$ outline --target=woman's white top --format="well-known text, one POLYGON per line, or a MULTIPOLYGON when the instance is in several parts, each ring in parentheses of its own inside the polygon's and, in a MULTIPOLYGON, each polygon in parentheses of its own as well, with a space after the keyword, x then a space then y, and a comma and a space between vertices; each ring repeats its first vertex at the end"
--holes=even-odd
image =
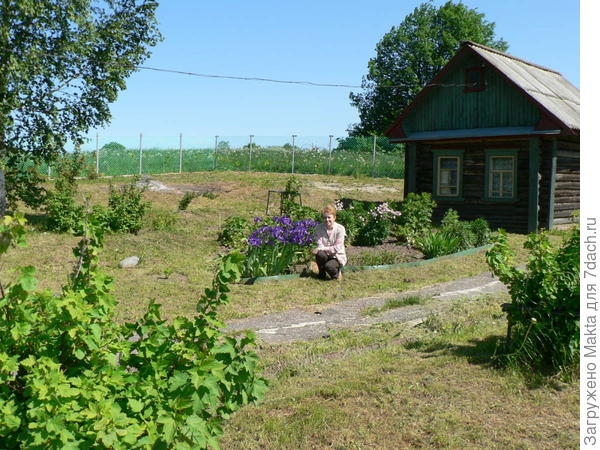
POLYGON ((315 236, 317 240, 317 246, 318 250, 324 250, 330 255, 334 256, 342 266, 346 264, 347 260, 344 243, 344 241, 346 234, 345 227, 337 222, 334 222, 332 230, 328 230, 325 224, 321 223, 315 227, 315 236))

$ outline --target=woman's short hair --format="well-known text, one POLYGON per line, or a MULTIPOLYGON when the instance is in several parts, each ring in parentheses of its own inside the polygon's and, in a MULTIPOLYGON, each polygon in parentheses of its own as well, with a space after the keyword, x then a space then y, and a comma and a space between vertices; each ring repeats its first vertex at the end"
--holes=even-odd
POLYGON ((332 204, 327 204, 323 209, 321 214, 322 216, 323 217, 328 214, 332 215, 335 219, 336 217, 336 211, 337 213, 335 206, 332 204))

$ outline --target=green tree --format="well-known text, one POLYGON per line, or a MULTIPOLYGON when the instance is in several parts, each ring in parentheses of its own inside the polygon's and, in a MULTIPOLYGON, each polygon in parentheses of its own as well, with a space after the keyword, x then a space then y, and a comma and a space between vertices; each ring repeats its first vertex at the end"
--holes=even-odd
POLYGON ((368 73, 362 80, 363 93, 350 93, 351 104, 359 109, 360 123, 352 125, 348 131, 351 135, 382 134, 391 123, 425 85, 430 82, 455 53, 462 41, 469 40, 504 51, 509 47, 502 38, 496 38, 494 31, 495 24, 484 19, 485 15, 460 3, 456 4, 449 1, 437 9, 431 2, 423 3, 404 19, 400 25, 391 29, 376 46, 376 56, 370 59, 368 65, 368 73))
POLYGON ((77 147, 83 143, 83 136, 90 128, 106 125, 111 117, 108 104, 116 100, 119 91, 125 89, 125 81, 149 55, 149 49, 161 39, 154 13, 159 3, 154 0, 0 0, 0 214, 5 215, 7 190, 16 190, 15 181, 32 179, 10 176, 11 169, 27 160, 35 162, 51 161, 64 152, 65 144, 70 140, 77 147))

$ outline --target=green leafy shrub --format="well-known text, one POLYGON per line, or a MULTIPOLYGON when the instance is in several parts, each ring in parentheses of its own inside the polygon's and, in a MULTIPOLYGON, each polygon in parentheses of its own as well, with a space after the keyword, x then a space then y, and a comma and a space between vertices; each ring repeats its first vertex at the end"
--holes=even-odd
POLYGON ((155 231, 172 231, 178 219, 177 215, 173 211, 164 209, 151 209, 148 214, 147 218, 151 229, 155 231))
POLYGON ((143 201, 143 195, 144 189, 138 187, 133 183, 116 188, 111 184, 109 190, 109 196, 108 205, 110 213, 110 219, 109 226, 110 230, 117 232, 127 232, 137 234, 142 227, 143 223, 143 218, 150 205, 143 201))
POLYGON ((445 213, 442 219, 441 223, 441 227, 443 228, 447 228, 458 224, 460 221, 459 215, 457 211, 451 208, 449 208, 445 213))
POLYGON ((480 246, 487 244, 490 240, 491 236, 491 231, 486 220, 481 217, 473 221, 460 221, 457 212, 450 208, 444 216, 441 223, 442 227, 441 230, 448 235, 458 238, 458 251, 480 246))
POLYGON ((492 232, 487 221, 482 218, 478 218, 471 222, 471 231, 474 235, 474 239, 473 246, 477 247, 485 245, 489 243, 492 236, 492 232))
POLYGON ((247 235, 249 234, 250 225, 245 218, 234 216, 230 216, 225 220, 217 239, 218 242, 223 246, 231 248, 240 248, 245 245, 247 235))
POLYGON ((47 193, 45 201, 45 210, 47 214, 47 228, 52 231, 59 232, 79 232, 78 227, 83 216, 84 210, 83 206, 77 204, 74 198, 78 191, 76 178, 84 166, 85 162, 84 157, 79 153, 59 158, 54 166, 56 174, 54 184, 54 190, 47 193))
POLYGON ((428 230, 421 234, 416 238, 415 245, 423 254, 425 259, 429 259, 445 255, 454 253, 460 250, 460 241, 459 237, 443 231, 436 232, 431 230, 428 230))
POLYGON ((72 195, 67 192, 56 191, 52 191, 47 194, 45 201, 45 209, 47 216, 46 226, 50 231, 59 232, 78 232, 78 226, 83 216, 84 207, 76 203, 72 195))
POLYGON ((178 207, 178 209, 182 211, 187 209, 192 200, 196 198, 199 194, 192 192, 185 192, 185 193, 179 202, 178 207))
MULTIPOLYGON (((239 280, 244 257, 238 253, 228 255, 221 262, 213 282, 197 304, 198 315, 192 319, 176 318, 171 325, 161 319, 159 305, 150 303, 146 316, 134 323, 118 324, 114 319, 116 301, 111 293, 112 280, 98 270, 98 254, 102 246, 102 232, 92 218, 83 238, 74 251, 78 264, 60 294, 36 290, 35 268, 24 267, 18 280, 6 288, 0 300, 0 392, 0 440, 3 448, 194 448, 217 447, 223 421, 243 405, 257 401, 266 390, 266 382, 256 374, 257 356, 251 349, 255 338, 250 332, 240 339, 222 335, 224 324, 218 320, 216 310, 227 301, 228 283, 239 280)), ((1 253, 23 233, 22 222, 6 223, 12 218, 4 218, 0 228, 4 245, 0 246, 1 253)))
POLYGON ((503 307, 507 314, 508 329, 505 353, 499 356, 498 361, 504 364, 510 364, 531 371, 553 374, 562 372, 566 376, 578 364, 580 348, 579 302, 580 288, 579 279, 580 261, 579 250, 580 236, 579 229, 575 228, 559 247, 555 248, 550 244, 547 233, 533 234, 529 235, 524 247, 530 251, 526 272, 514 267, 513 259, 514 255, 508 244, 506 234, 503 230, 495 239, 493 246, 486 254, 487 262, 492 271, 508 288, 513 302, 503 307))
POLYGON ((432 225, 432 218, 433 210, 437 205, 435 201, 431 198, 431 194, 424 192, 420 194, 409 193, 403 202, 401 208, 401 215, 399 219, 399 225, 396 229, 396 235, 399 240, 406 241, 409 245, 413 245, 420 236, 431 229, 432 225))

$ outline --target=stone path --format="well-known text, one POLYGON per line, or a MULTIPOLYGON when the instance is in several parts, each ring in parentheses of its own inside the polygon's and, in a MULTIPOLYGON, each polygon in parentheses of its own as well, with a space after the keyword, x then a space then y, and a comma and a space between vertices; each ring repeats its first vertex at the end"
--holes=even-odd
POLYGON ((314 309, 294 309, 262 316, 229 321, 226 331, 231 331, 249 329, 254 330, 259 338, 270 343, 282 343, 326 337, 331 330, 360 327, 386 322, 409 323, 415 325, 421 322, 434 312, 442 312, 451 305, 450 300, 463 297, 471 297, 491 293, 506 292, 506 287, 488 271, 479 275, 430 286, 415 290, 362 298, 335 303, 314 306, 314 309), (364 315, 366 308, 380 308, 391 298, 398 299, 416 295, 424 298, 432 297, 433 299, 422 304, 406 306, 387 310, 373 315, 364 315))

